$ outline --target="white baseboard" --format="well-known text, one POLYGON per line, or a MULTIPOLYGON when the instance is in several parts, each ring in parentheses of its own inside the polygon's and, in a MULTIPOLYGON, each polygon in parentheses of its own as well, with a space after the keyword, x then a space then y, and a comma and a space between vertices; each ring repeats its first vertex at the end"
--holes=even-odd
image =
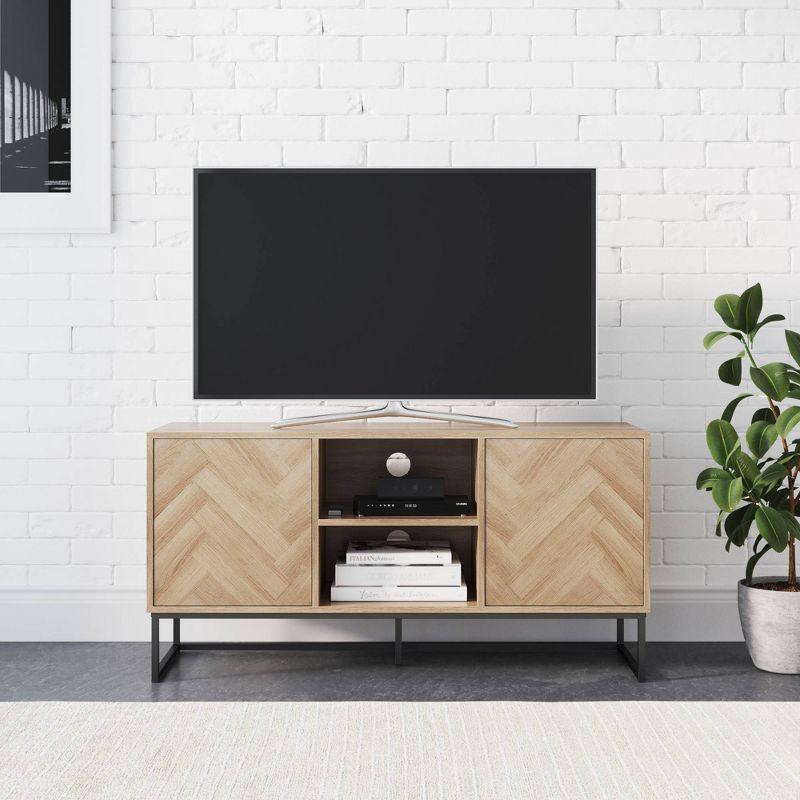
MULTIPOLYGON (((150 636, 149 616, 145 612, 144 594, 139 592, 44 592, 8 591, 0 593, 0 641, 148 641, 150 636)), ((658 590, 653 593, 653 611, 648 619, 647 638, 651 641, 733 641, 742 639, 734 588, 722 590, 658 590)), ((331 620, 317 619, 186 620, 182 624, 183 640, 250 641, 372 641, 389 640, 394 636, 390 620, 331 620)), ((410 620, 404 623, 404 639, 424 641, 611 641, 615 636, 613 620, 448 620, 410 620)), ((168 638, 169 630, 165 623, 162 638, 168 638)), ((633 637, 633 623, 629 623, 629 636, 633 637)))

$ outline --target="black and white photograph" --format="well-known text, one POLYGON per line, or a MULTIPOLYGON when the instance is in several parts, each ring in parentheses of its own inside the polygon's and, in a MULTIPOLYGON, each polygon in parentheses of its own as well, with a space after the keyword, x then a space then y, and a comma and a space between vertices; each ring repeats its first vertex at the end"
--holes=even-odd
POLYGON ((69 193, 71 189, 72 120, 71 115, 71 0, 0 0, 0 74, 2 82, 0 124, 2 128, 0 139, 0 193, 69 193))

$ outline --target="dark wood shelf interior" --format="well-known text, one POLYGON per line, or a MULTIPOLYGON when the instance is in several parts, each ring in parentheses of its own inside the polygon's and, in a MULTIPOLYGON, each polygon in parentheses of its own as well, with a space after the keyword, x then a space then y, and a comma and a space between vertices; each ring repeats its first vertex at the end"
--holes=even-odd
MULTIPOLYGON (((476 578, 477 528, 467 526, 420 527, 404 526, 403 530, 409 533, 413 540, 441 540, 449 542, 453 553, 458 557, 462 567, 462 577, 466 583, 468 600, 475 600, 477 596, 476 578)), ((320 599, 328 597, 334 577, 336 561, 344 559, 348 542, 354 539, 362 540, 385 539, 387 534, 386 528, 366 527, 335 527, 319 531, 320 599)), ((372 603, 359 603, 366 611, 372 603)))
POLYGON ((474 501, 476 497, 477 455, 478 439, 321 439, 320 443, 319 470, 319 518, 332 519, 326 516, 327 507, 331 504, 341 505, 346 515, 353 515, 353 498, 358 495, 377 495, 379 478, 389 477, 386 465, 387 458, 394 452, 404 452, 411 460, 410 478, 443 477, 447 495, 464 495, 474 501))

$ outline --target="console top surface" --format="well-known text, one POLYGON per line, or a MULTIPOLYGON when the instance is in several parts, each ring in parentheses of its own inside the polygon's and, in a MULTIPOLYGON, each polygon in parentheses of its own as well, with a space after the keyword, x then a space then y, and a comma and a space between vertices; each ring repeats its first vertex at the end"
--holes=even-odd
POLYGON ((270 423, 233 422, 193 423, 180 422, 167 424, 152 431, 149 435, 158 438, 224 437, 285 438, 318 438, 322 439, 351 438, 379 439, 384 438, 600 438, 648 438, 649 432, 626 423, 520 423, 517 429, 453 423, 416 422, 410 423, 372 422, 356 423, 334 423, 311 425, 295 428, 273 429, 270 423))

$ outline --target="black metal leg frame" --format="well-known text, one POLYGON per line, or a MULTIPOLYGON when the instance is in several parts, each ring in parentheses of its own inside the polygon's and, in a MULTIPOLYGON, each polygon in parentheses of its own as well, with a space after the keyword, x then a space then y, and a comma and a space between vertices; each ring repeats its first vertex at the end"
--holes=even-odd
MULTIPOLYGON (((313 643, 214 643, 199 642, 181 643, 180 619, 239 618, 292 618, 300 615, 280 614, 235 614, 188 613, 184 614, 151 614, 151 679, 153 683, 159 683, 182 650, 280 650, 350 649, 348 647, 363 647, 363 644, 313 643), (163 658, 160 653, 160 623, 161 619, 171 619, 173 624, 173 640, 163 658)), ((587 618, 617 619, 617 648, 640 682, 645 682, 646 614, 606 614, 584 615, 562 614, 481 614, 479 618, 517 618, 577 618, 583 616, 587 618), (635 619, 637 623, 637 645, 635 655, 624 641, 624 623, 626 619, 635 619)), ((377 614, 363 613, 358 618, 375 618, 394 619, 394 661, 396 666, 402 666, 402 627, 403 617, 389 614, 377 614)), ((354 615, 325 614, 305 614, 301 616, 334 619, 353 619, 354 615)), ((443 618, 440 614, 413 614, 406 617, 412 619, 443 618)), ((475 617, 471 614, 448 614, 447 617, 475 617)), ((481 643, 476 643, 476 647, 482 647, 481 643)))
POLYGON ((151 618, 151 683, 159 682, 182 648, 180 633, 180 617, 172 617, 173 625, 173 642, 162 659, 160 655, 160 621, 163 617, 153 614, 151 618))
POLYGON ((617 647, 636 676, 639 682, 646 682, 646 676, 645 662, 646 656, 646 619, 645 615, 637 615, 637 644, 635 656, 625 641, 625 630, 624 626, 625 618, 617 618, 617 647))

